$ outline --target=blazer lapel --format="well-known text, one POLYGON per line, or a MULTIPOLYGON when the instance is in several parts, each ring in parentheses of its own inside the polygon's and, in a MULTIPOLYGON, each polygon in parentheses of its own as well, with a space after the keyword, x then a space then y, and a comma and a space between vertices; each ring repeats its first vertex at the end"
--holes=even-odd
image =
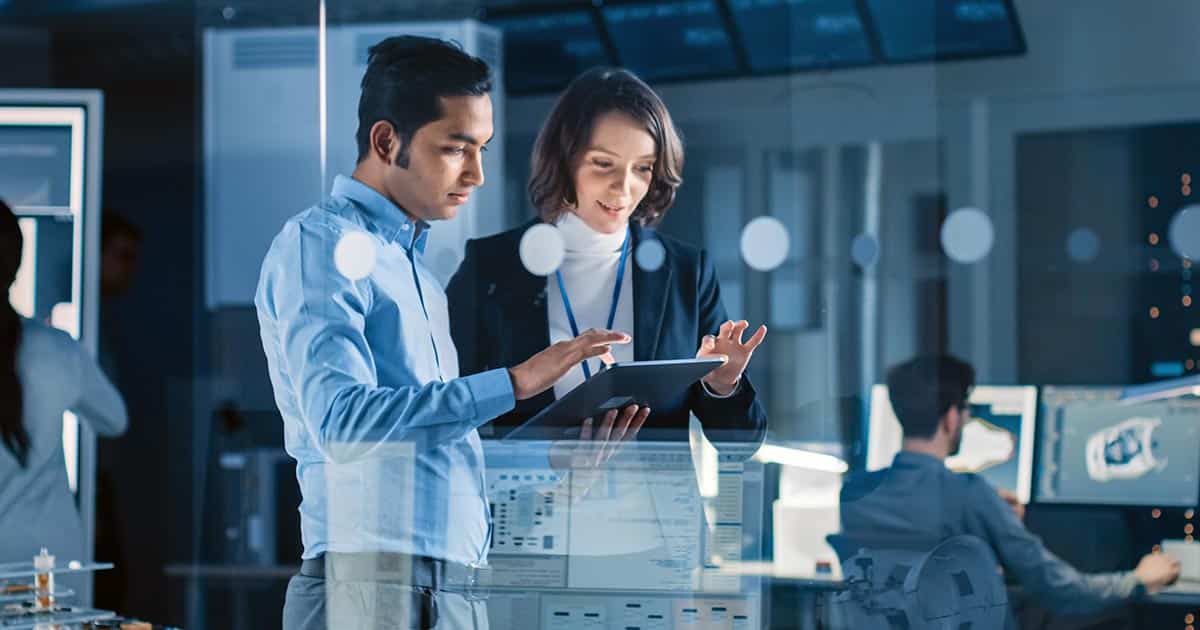
POLYGON ((654 231, 633 224, 633 242, 634 252, 633 259, 634 331, 634 353, 636 362, 654 360, 658 355, 658 344, 667 306, 667 296, 672 276, 672 267, 666 258, 657 270, 645 271, 636 261, 637 246, 645 239, 654 238, 654 231))

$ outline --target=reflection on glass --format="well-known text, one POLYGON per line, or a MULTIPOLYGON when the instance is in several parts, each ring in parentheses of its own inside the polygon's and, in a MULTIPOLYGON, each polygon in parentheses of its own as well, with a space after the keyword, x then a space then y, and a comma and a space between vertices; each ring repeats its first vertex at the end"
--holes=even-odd
POLYGON ((737 241, 730 236, 735 226, 741 226, 744 213, 744 183, 745 171, 741 166, 726 164, 714 164, 702 169, 702 181, 689 184, 703 186, 704 245, 717 270, 724 304, 730 317, 737 320, 745 316, 745 295, 740 254, 737 241))
MULTIPOLYGON (((771 216, 782 225, 787 249, 778 269, 771 275, 770 298, 771 310, 770 325, 782 330, 798 330, 819 326, 819 262, 818 237, 820 233, 819 192, 820 165, 818 151, 797 152, 782 151, 767 153, 767 201, 771 216)), ((756 240, 755 247, 760 247, 756 240)))

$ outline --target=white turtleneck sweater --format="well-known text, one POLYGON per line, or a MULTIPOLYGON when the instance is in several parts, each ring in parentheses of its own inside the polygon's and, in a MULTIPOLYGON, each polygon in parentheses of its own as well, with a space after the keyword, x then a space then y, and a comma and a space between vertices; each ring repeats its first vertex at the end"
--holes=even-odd
MULTIPOLYGON (((576 214, 568 211, 563 213, 556 223, 564 239, 565 255, 559 270, 562 276, 577 324, 581 333, 591 328, 602 329, 606 327, 616 280, 622 245, 626 237, 625 229, 611 235, 595 231, 576 214)), ((557 277, 551 274, 547 285, 548 303, 549 339, 551 344, 574 338, 565 310, 557 277)), ((626 264, 620 295, 612 330, 627 333, 632 339, 634 332, 633 256, 631 252, 626 264)), ((560 398, 584 381, 584 374, 581 366, 571 370, 554 385, 555 397, 560 398)), ((613 345, 612 353, 617 362, 630 362, 634 360, 634 343, 613 345)), ((588 363, 593 375, 598 372, 602 364, 599 359, 592 359, 588 363)))

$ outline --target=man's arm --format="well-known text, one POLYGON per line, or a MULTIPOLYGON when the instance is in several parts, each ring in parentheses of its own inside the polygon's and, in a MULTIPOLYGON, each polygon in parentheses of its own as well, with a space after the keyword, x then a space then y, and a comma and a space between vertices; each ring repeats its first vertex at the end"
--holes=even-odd
POLYGON ((281 354, 307 428, 326 456, 336 461, 359 459, 382 442, 409 441, 437 444, 459 439, 490 419, 511 409, 515 403, 512 381, 507 370, 500 369, 449 381, 409 387, 380 387, 373 354, 398 350, 370 347, 363 331, 372 296, 368 280, 351 281, 335 270, 332 260, 337 230, 331 226, 289 223, 273 246, 261 289, 259 309, 266 308, 276 325, 281 354))
POLYGON ((1027 530, 1012 509, 986 481, 973 475, 969 482, 966 509, 969 517, 976 521, 975 528, 981 528, 1005 570, 1016 578, 1027 592, 1044 607, 1057 614, 1070 615, 1093 614, 1126 602, 1144 593, 1144 587, 1132 571, 1096 574, 1083 574, 1047 550, 1040 539, 1027 530))

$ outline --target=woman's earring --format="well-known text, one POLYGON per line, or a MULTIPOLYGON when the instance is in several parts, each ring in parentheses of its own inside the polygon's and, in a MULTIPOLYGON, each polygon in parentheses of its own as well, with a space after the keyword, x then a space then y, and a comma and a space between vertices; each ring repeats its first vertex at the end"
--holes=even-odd
POLYGON ((566 208, 574 209, 575 208, 575 204, 567 200, 568 199, 564 196, 563 195, 562 200, 563 206, 566 208))

